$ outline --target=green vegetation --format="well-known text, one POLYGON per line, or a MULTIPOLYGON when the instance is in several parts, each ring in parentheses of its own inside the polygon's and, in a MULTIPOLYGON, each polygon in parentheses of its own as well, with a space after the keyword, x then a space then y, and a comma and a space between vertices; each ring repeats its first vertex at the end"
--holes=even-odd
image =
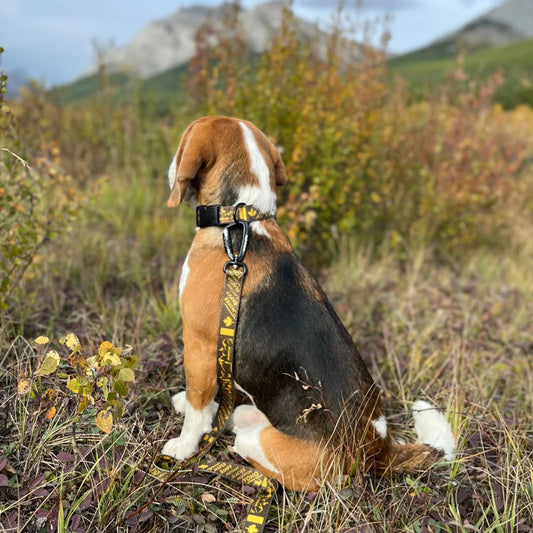
POLYGON ((506 109, 511 109, 521 104, 533 105, 533 38, 507 45, 488 48, 467 54, 458 61, 456 57, 450 54, 450 43, 446 42, 390 60, 388 64, 392 74, 404 77, 415 94, 419 96, 444 81, 446 77, 454 75, 460 79, 482 79, 497 72, 502 72, 505 80, 503 84, 495 94, 495 101, 499 103, 506 109))
POLYGON ((179 103, 183 104, 184 97, 179 98, 180 93, 186 90, 186 78, 189 66, 185 65, 171 69, 143 80, 125 73, 111 73, 103 79, 97 74, 82 78, 70 84, 52 89, 49 94, 50 98, 60 105, 75 103, 81 104, 85 101, 98 95, 102 97, 104 93, 109 98, 114 99, 120 104, 138 94, 142 94, 146 105, 151 105, 157 114, 167 113, 171 108, 179 103))
MULTIPOLYGON (((13 193, 0 195, 0 260, 19 269, 9 279, 0 316, 0 525, 8 531, 36 532, 165 531, 235 531, 241 522, 252 491, 193 471, 181 482, 164 486, 145 474, 149 461, 169 438, 178 435, 182 420, 172 413, 170 396, 184 387, 178 283, 180 269, 195 230, 191 208, 167 209, 167 166, 187 123, 203 113, 224 113, 251 119, 282 147, 290 181, 280 199, 280 220, 298 249, 315 268, 331 300, 357 342, 375 380, 383 390, 390 429, 397 439, 414 439, 408 412, 411 401, 428 398, 447 412, 457 439, 457 458, 416 475, 385 479, 359 474, 326 484, 318 493, 298 494, 280 490, 275 498, 267 531, 383 531, 488 532, 527 531, 533 521, 532 432, 533 365, 531 359, 533 186, 533 110, 523 106, 509 113, 490 103, 498 83, 474 84, 457 80, 433 87, 425 100, 414 103, 401 84, 388 85, 386 68, 371 57, 361 66, 340 70, 333 36, 328 64, 317 59, 310 49, 296 43, 288 12, 284 32, 252 69, 239 43, 228 42, 215 51, 199 50, 193 67, 165 115, 140 85, 114 99, 104 93, 75 104, 59 106, 36 86, 8 107, 1 101, 0 188, 13 193), (73 331, 84 351, 80 359, 68 343, 51 353, 41 337, 59 338, 73 331)), ((237 461, 229 433, 214 447, 213 456, 237 461)))

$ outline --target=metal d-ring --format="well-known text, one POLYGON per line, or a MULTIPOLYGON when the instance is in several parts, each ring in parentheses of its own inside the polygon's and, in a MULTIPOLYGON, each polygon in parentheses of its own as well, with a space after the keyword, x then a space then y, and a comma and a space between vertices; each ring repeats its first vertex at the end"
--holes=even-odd
POLYGON ((240 202, 234 206, 233 215, 234 222, 237 223, 246 220, 239 218, 238 214, 238 210, 242 207, 246 207, 246 203, 242 202, 240 202))
POLYGON ((240 261, 227 261, 224 266, 223 269, 224 273, 226 273, 228 267, 232 266, 235 269, 242 268, 243 272, 243 276, 247 274, 247 269, 246 264, 240 261))

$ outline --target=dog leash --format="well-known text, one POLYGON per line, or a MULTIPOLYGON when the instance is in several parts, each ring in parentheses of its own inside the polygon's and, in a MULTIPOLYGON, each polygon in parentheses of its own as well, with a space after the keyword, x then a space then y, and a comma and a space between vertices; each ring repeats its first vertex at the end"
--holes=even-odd
POLYGON ((219 405, 212 430, 202 437, 200 450, 191 457, 180 462, 172 457, 164 455, 157 455, 149 469, 150 474, 164 483, 170 482, 180 471, 198 461, 198 469, 203 472, 218 475, 257 488, 257 494, 249 508, 242 528, 248 533, 261 533, 265 526, 272 500, 277 488, 277 481, 269 478, 254 468, 225 461, 211 461, 203 459, 225 427, 234 407, 235 395, 233 364, 237 326, 243 285, 247 270, 244 260, 248 244, 249 234, 249 222, 266 219, 272 215, 261 213, 251 206, 240 204, 236 206, 197 206, 197 227, 223 226, 223 244, 229 259, 223 266, 225 278, 219 324, 217 347, 217 380, 219 391, 219 405), (231 236, 231 231, 239 228, 242 232, 239 252, 235 253, 231 236))

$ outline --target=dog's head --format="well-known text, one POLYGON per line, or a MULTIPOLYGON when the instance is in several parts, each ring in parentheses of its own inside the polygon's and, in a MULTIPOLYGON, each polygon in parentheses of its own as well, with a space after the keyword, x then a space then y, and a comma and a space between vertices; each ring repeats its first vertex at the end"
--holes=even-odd
POLYGON ((240 202, 252 205, 261 212, 274 214, 276 209, 276 189, 286 182, 286 171, 278 150, 261 131, 248 121, 226 117, 213 116, 199 119, 192 123, 186 130, 170 167, 168 176, 171 192, 167 205, 173 208, 188 199, 202 205, 233 205, 240 202))

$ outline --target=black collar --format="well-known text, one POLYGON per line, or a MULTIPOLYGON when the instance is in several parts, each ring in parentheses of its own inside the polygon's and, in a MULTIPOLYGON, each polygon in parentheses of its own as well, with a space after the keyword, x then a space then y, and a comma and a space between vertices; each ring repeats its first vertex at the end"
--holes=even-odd
POLYGON ((196 207, 196 222, 198 227, 202 228, 212 226, 225 226, 234 222, 241 220, 248 222, 263 220, 273 217, 273 215, 261 212, 251 205, 239 204, 236 206, 209 205, 201 205, 196 207))

